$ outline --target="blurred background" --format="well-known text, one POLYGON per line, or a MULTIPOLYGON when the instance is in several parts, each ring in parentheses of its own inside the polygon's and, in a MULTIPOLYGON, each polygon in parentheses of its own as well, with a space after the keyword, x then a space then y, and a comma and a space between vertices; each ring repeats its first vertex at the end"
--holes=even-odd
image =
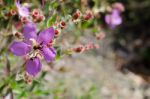
MULTIPOLYGON (((7 43, 9 46, 9 40, 11 41, 14 39, 10 36, 8 41, 3 39, 0 35, 0 40, 3 42, 0 46, 0 51, 1 55, 0 62, 0 74, 2 74, 0 78, 0 95, 4 96, 7 91, 6 86, 11 86, 14 94, 15 99, 150 99, 150 12, 150 0, 53 0, 51 1, 45 0, 49 3, 45 3, 45 10, 47 10, 46 7, 50 5, 52 9, 56 9, 54 13, 59 13, 62 17, 62 19, 67 19, 66 14, 71 14, 78 9, 83 12, 87 9, 95 12, 95 16, 93 20, 87 22, 83 22, 78 24, 69 24, 68 28, 62 31, 62 34, 56 43, 62 49, 66 49, 72 46, 81 44, 85 44, 89 42, 97 42, 94 35, 98 30, 102 30, 106 35, 104 39, 98 42, 100 48, 87 51, 83 53, 77 53, 63 56, 63 58, 60 56, 57 60, 50 64, 43 63, 45 64, 43 71, 40 76, 36 78, 32 85, 28 85, 22 81, 15 81, 15 77, 9 78, 4 80, 5 77, 4 72, 5 67, 4 65, 7 61, 7 59, 3 59, 2 55, 8 57, 10 62, 14 65, 10 68, 14 68, 21 64, 16 62, 20 61, 24 61, 21 59, 8 52, 4 47, 7 43), (118 26, 114 29, 109 28, 105 22, 104 19, 105 14, 109 12, 109 6, 116 2, 119 2, 123 4, 125 8, 125 11, 121 13, 122 19, 123 20, 122 24, 118 26), (5 81, 9 82, 8 84, 4 84, 5 81), (9 53, 9 57, 7 56, 9 53)), ((9 20, 5 20, 0 17, 0 32, 5 32, 7 31, 3 28, 9 24, 9 20), (4 22, 8 23, 3 25, 4 22)), ((35 7, 40 7, 40 0, 38 1, 31 0, 30 2, 35 2, 35 7)), ((48 16, 52 14, 45 11, 44 14, 48 16)), ((29 2, 29 0, 22 0, 23 1, 29 2)), ((15 17, 13 21, 14 23, 16 19, 15 17)))

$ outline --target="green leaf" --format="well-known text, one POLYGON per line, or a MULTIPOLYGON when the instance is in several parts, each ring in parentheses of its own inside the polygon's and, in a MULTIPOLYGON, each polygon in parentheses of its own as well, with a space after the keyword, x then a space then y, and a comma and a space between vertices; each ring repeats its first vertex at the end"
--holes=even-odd
POLYGON ((14 0, 5 0, 6 4, 10 6, 13 5, 14 5, 14 0))
POLYGON ((62 54, 62 52, 61 47, 57 47, 59 46, 55 47, 57 52, 56 60, 60 59, 62 54))
POLYGON ((56 21, 56 15, 54 15, 50 17, 47 21, 47 27, 49 27, 53 25, 56 21))

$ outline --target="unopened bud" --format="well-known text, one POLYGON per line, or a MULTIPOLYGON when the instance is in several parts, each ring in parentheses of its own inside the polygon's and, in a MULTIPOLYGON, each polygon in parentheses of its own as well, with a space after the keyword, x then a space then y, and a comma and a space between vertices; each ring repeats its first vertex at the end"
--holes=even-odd
POLYGON ((21 22, 24 24, 28 23, 29 21, 30 20, 26 17, 21 17, 21 22))
POLYGON ((21 38, 22 37, 22 33, 18 32, 16 32, 15 35, 17 38, 21 38))
POLYGON ((73 51, 79 53, 84 51, 85 50, 83 45, 81 45, 78 47, 73 49, 73 51))
POLYGON ((61 29, 64 29, 66 27, 66 23, 63 21, 61 21, 60 24, 61 29))
POLYGON ((86 45, 86 48, 91 49, 95 48, 94 47, 94 44, 92 43, 90 43, 86 45))
POLYGON ((80 17, 81 13, 78 9, 73 15, 72 17, 74 21, 75 20, 76 20, 80 17))
POLYGON ((32 12, 32 17, 35 18, 39 17, 40 13, 41 12, 37 9, 34 9, 32 12))
POLYGON ((17 13, 15 9, 11 9, 9 13, 5 14, 9 17, 16 15, 17 13))
POLYGON ((34 22, 40 22, 44 20, 45 20, 45 16, 39 11, 41 10, 35 9, 34 9, 32 13, 32 15, 34 22))
POLYGON ((94 46, 97 50, 98 49, 100 48, 99 44, 95 44, 94 46))
POLYGON ((60 30, 56 29, 55 32, 55 37, 58 37, 60 34, 61 33, 60 30))
POLYGON ((11 9, 10 12, 11 15, 13 16, 17 14, 17 13, 15 9, 11 9))
POLYGON ((51 40, 47 45, 49 47, 50 47, 55 43, 55 39, 51 40))
POLYGON ((31 85, 33 80, 32 79, 32 78, 29 74, 25 73, 24 77, 24 81, 25 80, 27 84, 31 85))
POLYGON ((98 40, 100 40, 105 38, 105 33, 102 32, 98 34, 97 33, 96 38, 98 40))
POLYGON ((91 11, 87 11, 85 15, 83 16, 84 20, 89 20, 93 18, 93 13, 91 11))
POLYGON ((117 2, 112 5, 113 9, 116 9, 120 11, 121 12, 123 12, 125 9, 124 5, 121 3, 117 2))

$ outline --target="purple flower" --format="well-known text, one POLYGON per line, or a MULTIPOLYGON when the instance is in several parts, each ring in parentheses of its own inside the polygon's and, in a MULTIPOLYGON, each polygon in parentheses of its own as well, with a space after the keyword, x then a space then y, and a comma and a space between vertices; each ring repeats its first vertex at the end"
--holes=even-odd
POLYGON ((48 45, 51 40, 53 40, 55 33, 55 31, 53 27, 51 27, 47 29, 40 32, 38 36, 37 31, 36 24, 32 23, 28 23, 24 26, 23 30, 23 34, 25 39, 24 41, 17 41, 13 42, 13 43, 10 47, 10 51, 13 53, 18 56, 23 56, 29 54, 31 58, 27 60, 26 65, 26 70, 30 75, 34 76, 40 72, 41 70, 41 62, 37 55, 42 55, 45 59, 48 63, 49 62, 53 61, 56 55, 56 49, 55 51, 54 47, 49 47, 48 45))
POLYGON ((120 11, 119 11, 115 9, 113 10, 112 10, 111 14, 107 14, 105 17, 105 22, 111 27, 109 28, 114 28, 122 23, 122 18, 120 14, 120 11))
POLYGON ((40 59, 38 57, 34 57, 36 58, 30 59, 26 62, 26 71, 30 74, 34 76, 37 75, 38 72, 41 71, 42 64, 41 63, 40 59))
POLYGON ((29 15, 29 9, 27 7, 23 6, 20 4, 20 0, 17 0, 16 5, 16 6, 18 10, 19 15, 22 17, 28 17, 29 15))

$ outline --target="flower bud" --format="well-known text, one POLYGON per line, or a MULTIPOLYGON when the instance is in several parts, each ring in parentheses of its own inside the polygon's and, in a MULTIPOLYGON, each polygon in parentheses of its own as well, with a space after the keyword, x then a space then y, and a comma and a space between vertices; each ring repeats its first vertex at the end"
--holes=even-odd
POLYGON ((83 16, 84 20, 89 20, 93 18, 93 13, 91 11, 87 11, 85 15, 83 16))
POLYGON ((123 12, 125 9, 124 5, 121 3, 117 2, 113 4, 112 7, 114 9, 116 9, 120 11, 121 12, 123 12))
POLYGON ((40 22, 44 20, 45 20, 45 16, 39 11, 41 10, 35 9, 34 9, 32 13, 32 15, 34 22, 40 22))
POLYGON ((61 29, 64 29, 66 27, 66 23, 63 21, 61 21, 60 24, 61 29))
POLYGON ((74 21, 75 20, 76 20, 80 17, 81 13, 78 9, 73 15, 72 17, 74 21))
POLYGON ((21 22, 17 22, 16 24, 15 22, 15 28, 18 30, 22 28, 22 23, 21 22))
POLYGON ((25 73, 24 77, 24 81, 25 80, 27 84, 31 85, 33 80, 32 79, 31 75, 30 77, 29 74, 25 73))
POLYGON ((55 37, 57 38, 60 34, 61 33, 60 30, 56 29, 55 32, 55 37))
POLYGON ((99 44, 95 44, 94 46, 97 50, 98 49, 100 48, 99 44))
POLYGON ((98 34, 97 33, 96 38, 98 40, 100 40, 105 38, 105 33, 102 32, 98 34))
POLYGON ((21 38, 22 37, 22 33, 18 32, 16 32, 15 35, 17 38, 21 38))
POLYGON ((50 47, 55 43, 55 39, 51 40, 47 45, 49 47, 50 47))
POLYGON ((44 15, 40 15, 37 21, 38 22, 44 21, 45 20, 45 16, 44 15))
POLYGON ((11 9, 9 13, 5 14, 9 17, 16 15, 17 13, 15 9, 11 9))
POLYGON ((37 9, 35 9, 32 11, 32 15, 33 19, 39 17, 40 13, 41 12, 37 9))
POLYGON ((13 16, 17 14, 17 13, 15 9, 11 9, 10 12, 11 15, 13 16))
POLYGON ((94 44, 92 43, 90 43, 86 45, 86 49, 87 47, 86 51, 87 50, 93 49, 94 48, 94 44))
POLYGON ((83 45, 78 46, 80 47, 74 48, 73 47, 73 51, 79 53, 84 51, 85 50, 83 45))
POLYGON ((24 24, 28 23, 29 21, 30 20, 26 17, 21 17, 21 22, 24 24))

